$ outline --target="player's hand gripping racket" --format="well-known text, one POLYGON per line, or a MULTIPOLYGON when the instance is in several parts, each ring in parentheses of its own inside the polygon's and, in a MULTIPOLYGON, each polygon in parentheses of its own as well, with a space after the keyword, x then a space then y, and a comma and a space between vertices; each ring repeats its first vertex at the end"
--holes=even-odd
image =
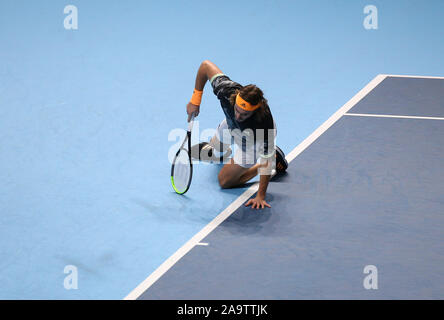
POLYGON ((188 130, 185 138, 181 146, 177 152, 174 158, 171 169, 171 179, 172 185, 176 193, 183 194, 187 192, 190 186, 192 177, 192 173, 193 169, 191 157, 191 131, 193 126, 194 118, 194 114, 193 114, 190 121, 188 126, 188 130))

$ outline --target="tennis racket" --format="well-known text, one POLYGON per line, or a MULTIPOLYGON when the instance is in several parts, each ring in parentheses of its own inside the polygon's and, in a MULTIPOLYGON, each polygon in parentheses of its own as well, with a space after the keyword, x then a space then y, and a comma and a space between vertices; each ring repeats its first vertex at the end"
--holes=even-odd
POLYGON ((192 178, 193 169, 191 157, 191 131, 193 126, 194 118, 193 114, 189 123, 187 133, 185 138, 181 146, 177 152, 174 158, 171 169, 171 180, 173 188, 177 194, 185 194, 188 190, 190 186, 192 178))

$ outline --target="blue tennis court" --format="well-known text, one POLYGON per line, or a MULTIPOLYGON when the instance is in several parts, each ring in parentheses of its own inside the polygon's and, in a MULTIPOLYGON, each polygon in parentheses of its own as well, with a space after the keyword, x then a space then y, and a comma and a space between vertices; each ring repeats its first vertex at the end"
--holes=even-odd
MULTIPOLYGON (((444 261, 443 235, 444 81, 443 2, 431 0, 423 4, 408 0, 372 1, 373 14, 377 8, 377 28, 368 28, 368 1, 230 1, 217 2, 81 0, 63 3, 58 0, 27 1, 2 0, 0 10, 0 299, 403 299, 443 299, 444 280, 440 271, 444 261), (186 104, 191 100, 198 67, 206 58, 217 64, 230 78, 242 84, 253 83, 263 89, 278 129, 277 144, 286 154, 290 166, 285 174, 274 177, 268 186, 267 200, 272 207, 257 211, 243 206, 256 193, 258 176, 241 188, 221 189, 217 177, 221 165, 195 163, 191 187, 183 197, 175 193, 170 182, 171 153, 180 143, 187 126, 186 104), (367 289, 365 267, 376 269, 378 289, 367 289)), ((193 128, 192 143, 208 141, 225 115, 208 83, 203 93, 201 109, 193 128)))

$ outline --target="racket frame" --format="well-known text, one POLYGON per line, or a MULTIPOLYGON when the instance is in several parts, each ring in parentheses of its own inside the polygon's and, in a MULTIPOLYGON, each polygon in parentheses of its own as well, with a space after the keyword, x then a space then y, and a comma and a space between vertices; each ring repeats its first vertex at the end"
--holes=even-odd
POLYGON ((191 132, 193 125, 194 120, 194 116, 193 114, 189 123, 188 128, 185 139, 184 140, 181 146, 178 151, 177 151, 172 163, 171 172, 171 181, 173 188, 177 194, 183 195, 187 192, 191 184, 192 177, 193 173, 193 165, 191 155, 191 132), (188 156, 190 168, 190 178, 189 178, 187 186, 185 190, 181 192, 177 189, 174 183, 174 171, 176 160, 179 154, 182 150, 186 151, 188 156), (188 149, 188 150, 184 149, 184 146, 187 141, 188 149))

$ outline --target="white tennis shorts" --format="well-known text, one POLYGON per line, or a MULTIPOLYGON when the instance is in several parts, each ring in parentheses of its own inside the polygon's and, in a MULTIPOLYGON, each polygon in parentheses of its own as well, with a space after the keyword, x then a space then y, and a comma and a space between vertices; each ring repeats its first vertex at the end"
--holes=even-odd
MULTIPOLYGON (((235 147, 233 158, 234 163, 246 168, 250 168, 257 163, 263 150, 263 141, 259 141, 254 145, 254 140, 253 131, 249 132, 246 130, 241 133, 240 130, 230 130, 226 121, 225 118, 219 125, 213 138, 210 143, 217 149, 221 148, 214 145, 222 141, 223 147, 223 151, 226 151, 228 147, 234 143, 235 147), (242 148, 242 140, 244 140, 244 145, 242 148)), ((272 155, 274 155, 274 143, 273 146, 273 151, 272 155)))

